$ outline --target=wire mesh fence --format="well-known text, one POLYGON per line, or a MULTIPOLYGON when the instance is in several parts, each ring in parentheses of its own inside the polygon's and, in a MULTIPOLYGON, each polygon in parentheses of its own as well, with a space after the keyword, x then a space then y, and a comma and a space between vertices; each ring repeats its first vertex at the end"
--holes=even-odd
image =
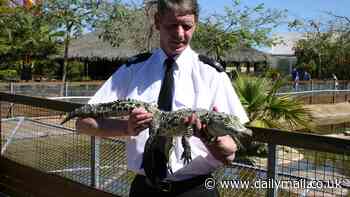
MULTIPOLYGON (((74 119, 63 125, 59 125, 63 118, 64 110, 59 110, 41 102, 35 102, 31 104, 22 104, 11 101, 0 101, 1 111, 1 144, 2 156, 16 162, 39 170, 46 173, 61 176, 74 181, 112 193, 119 196, 127 196, 134 173, 128 170, 126 163, 125 138, 96 138, 85 135, 77 134, 74 129, 74 119)), ((222 196, 263 196, 275 189, 278 196, 350 196, 350 159, 349 152, 340 152, 333 153, 308 148, 295 148, 288 145, 280 145, 273 149, 269 149, 270 153, 276 153, 276 158, 270 157, 251 157, 255 165, 239 162, 218 170, 213 173, 218 188, 222 196), (271 176, 270 169, 276 169, 275 176, 271 176)), ((344 141, 348 147, 350 147, 349 141, 344 141)))
POLYGON ((350 90, 334 90, 330 89, 328 90, 322 90, 304 91, 298 92, 280 93, 277 95, 290 95, 301 101, 305 104, 329 104, 334 103, 349 102, 350 100, 350 90))
POLYGON ((294 149, 290 151, 291 147, 279 146, 283 153, 278 155, 278 166, 279 178, 281 186, 279 190, 279 196, 349 196, 350 182, 350 157, 342 154, 337 154, 311 150, 307 149, 294 149), (290 155, 291 161, 286 154, 290 155))
POLYGON ((55 97, 66 96, 64 97, 73 96, 93 96, 96 91, 103 83, 105 81, 87 81, 85 82, 65 82, 67 83, 59 82, 18 82, 0 83, 0 92, 4 92, 9 93, 23 95, 39 97, 55 97))
POLYGON ((306 81, 300 81, 296 83, 293 81, 289 81, 288 84, 280 88, 279 92, 299 92, 317 90, 331 90, 335 89, 340 90, 349 90, 350 88, 350 84, 348 80, 336 80, 338 81, 332 80, 310 80, 306 81))
MULTIPOLYGON (((59 82, 0 82, 0 92, 39 97, 81 97, 92 96, 105 81, 87 81, 85 82, 65 82, 67 83, 59 82)), ((341 102, 348 101, 349 97, 350 85, 350 81, 344 80, 339 80, 335 86, 335 80, 312 80, 308 81, 300 81, 297 89, 293 87, 293 82, 290 82, 284 86, 280 88, 279 93, 295 93, 299 96, 302 96, 306 103, 312 104, 323 103, 332 103, 335 96, 335 102, 341 102), (312 102, 310 102, 311 96, 317 98, 312 102), (311 92, 315 92, 312 95, 311 92), (321 99, 317 99, 318 96, 321 99), (335 90, 334 92, 331 90, 335 90)))

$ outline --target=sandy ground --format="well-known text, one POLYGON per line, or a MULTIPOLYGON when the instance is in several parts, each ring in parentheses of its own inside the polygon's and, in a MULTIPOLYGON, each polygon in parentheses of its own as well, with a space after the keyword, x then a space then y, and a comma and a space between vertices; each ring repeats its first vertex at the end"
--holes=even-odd
POLYGON ((337 124, 346 122, 350 122, 350 104, 349 102, 344 103, 328 104, 322 104, 306 105, 307 108, 311 110, 311 113, 313 118, 313 122, 317 124, 318 125, 324 125, 337 124))

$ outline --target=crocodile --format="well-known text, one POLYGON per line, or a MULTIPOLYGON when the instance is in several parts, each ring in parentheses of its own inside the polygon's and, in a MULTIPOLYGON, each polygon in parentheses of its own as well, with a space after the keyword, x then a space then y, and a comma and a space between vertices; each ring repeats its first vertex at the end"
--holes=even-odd
MULTIPOLYGON (((156 136, 164 136, 169 137, 182 136, 182 140, 181 140, 184 151, 181 157, 185 165, 191 162, 191 148, 188 140, 194 133, 193 125, 185 124, 184 122, 185 118, 194 114, 199 118, 202 123, 207 125, 207 129, 203 130, 204 134, 204 141, 209 144, 214 142, 218 136, 230 135, 237 144, 238 149, 243 149, 252 136, 252 131, 241 124, 236 116, 220 112, 203 109, 194 109, 185 108, 174 111, 162 111, 158 109, 157 105, 132 99, 123 99, 107 103, 93 104, 87 104, 75 109, 67 114, 61 124, 63 124, 73 118, 78 117, 84 118, 85 117, 99 118, 116 117, 123 117, 129 115, 133 109, 140 107, 153 114, 153 118, 149 126, 149 137, 146 142, 144 151, 152 151, 154 140, 156 136)), ((152 171, 145 168, 146 176, 153 180, 154 178, 152 171)), ((167 153, 167 159, 170 153, 167 153)), ((172 149, 166 149, 170 151, 172 149)))

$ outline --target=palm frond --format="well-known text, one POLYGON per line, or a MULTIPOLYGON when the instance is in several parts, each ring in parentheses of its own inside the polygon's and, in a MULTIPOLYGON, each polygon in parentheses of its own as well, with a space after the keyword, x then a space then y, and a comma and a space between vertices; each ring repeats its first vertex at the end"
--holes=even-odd
POLYGON ((272 83, 272 81, 265 78, 261 78, 245 76, 238 76, 233 84, 239 97, 250 119, 250 125, 254 126, 276 128, 293 129, 302 127, 310 128, 311 127, 309 123, 311 119, 311 112, 303 106, 303 104, 290 96, 278 96, 277 91, 285 84, 286 80, 279 80, 272 83))

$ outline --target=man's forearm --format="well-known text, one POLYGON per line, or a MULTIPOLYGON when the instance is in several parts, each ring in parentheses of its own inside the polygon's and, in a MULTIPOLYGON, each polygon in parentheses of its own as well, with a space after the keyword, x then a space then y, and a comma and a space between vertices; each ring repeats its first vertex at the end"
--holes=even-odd
POLYGON ((86 118, 82 118, 77 120, 76 125, 76 130, 80 133, 96 136, 105 137, 126 136, 127 134, 128 125, 127 120, 109 119, 102 119, 86 118))

